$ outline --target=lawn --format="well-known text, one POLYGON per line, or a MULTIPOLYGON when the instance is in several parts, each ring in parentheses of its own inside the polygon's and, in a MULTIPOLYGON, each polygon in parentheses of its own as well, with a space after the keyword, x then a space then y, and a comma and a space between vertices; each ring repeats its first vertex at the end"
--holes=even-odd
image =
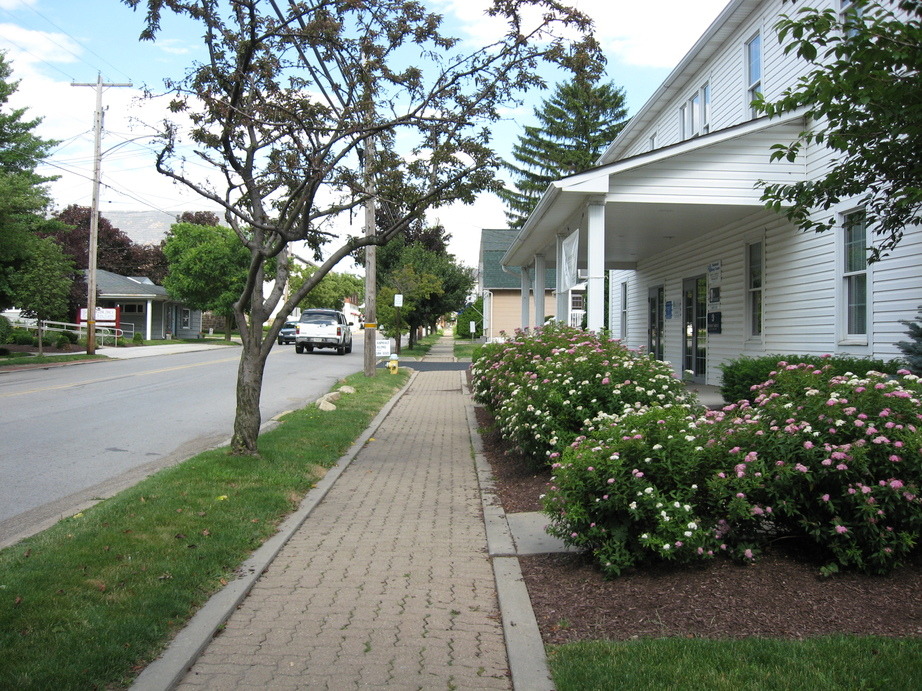
POLYGON ((259 437, 260 457, 230 457, 225 449, 210 451, 149 477, 134 487, 83 512, 67 518, 50 529, 0 552, 0 689, 78 689, 123 687, 155 657, 191 616, 214 593, 234 577, 235 568, 271 535, 322 475, 344 453, 396 391, 408 380, 406 370, 398 376, 366 378, 360 373, 344 380, 358 392, 340 397, 335 411, 323 413, 313 406, 288 414, 277 428, 259 437))

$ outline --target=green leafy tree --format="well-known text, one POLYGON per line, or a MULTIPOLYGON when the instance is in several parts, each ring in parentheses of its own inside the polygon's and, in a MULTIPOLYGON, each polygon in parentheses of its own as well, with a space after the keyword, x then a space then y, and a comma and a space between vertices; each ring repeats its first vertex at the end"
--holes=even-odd
POLYGON ((26 120, 26 109, 10 109, 9 100, 18 88, 18 81, 11 81, 12 69, 4 53, 0 51, 0 310, 14 305, 11 282, 28 256, 31 235, 38 230, 49 227, 49 222, 44 219, 43 212, 50 202, 44 184, 53 179, 35 174, 35 167, 45 159, 56 142, 38 137, 33 132, 42 120, 38 119, 26 120))
MULTIPOLYGON (((303 309, 314 308, 324 308, 342 310, 347 299, 360 300, 364 290, 364 283, 363 279, 352 274, 335 272, 331 271, 308 293, 298 306, 303 309)), ((318 269, 314 266, 303 266, 291 269, 289 284, 289 289, 295 293, 318 269)))
POLYGON ((569 82, 558 84, 552 96, 533 111, 539 125, 525 126, 523 134, 513 148, 513 156, 517 164, 506 162, 506 167, 514 176, 514 189, 504 188, 498 193, 508 207, 506 214, 510 227, 521 228, 551 182, 590 168, 626 124, 627 113, 624 92, 612 83, 600 83, 591 76, 580 75, 569 82))
POLYGON ((864 207, 868 228, 875 235, 869 261, 877 261, 897 247, 907 227, 919 225, 922 200, 922 5, 919 0, 880 2, 856 0, 844 15, 833 9, 821 11, 807 7, 782 17, 775 28, 786 53, 795 53, 815 67, 773 103, 758 99, 754 105, 769 116, 804 109, 811 126, 792 142, 773 146, 772 159, 794 161, 809 144, 822 144, 833 151, 832 165, 822 178, 786 184, 763 184, 763 199, 768 207, 780 212, 805 231, 825 232, 837 225, 835 215, 822 214, 843 200, 855 199, 864 207))
POLYGON ((234 306, 247 280, 247 273, 250 261, 249 253, 231 229, 223 226, 208 226, 189 223, 178 223, 171 226, 163 245, 163 251, 168 264, 168 272, 164 279, 164 287, 172 297, 194 308, 214 312, 226 320, 225 339, 230 340, 234 319, 234 306))
POLYGON ((237 403, 231 453, 256 456, 260 417, 259 403, 265 362, 285 318, 339 261, 367 245, 382 245, 432 209, 452 202, 472 202, 478 193, 499 187, 494 174, 498 162, 490 146, 490 125, 498 119, 501 108, 542 83, 537 66, 545 60, 570 68, 593 69, 599 53, 586 16, 556 0, 493 0, 487 10, 494 20, 505 23, 506 32, 498 41, 474 47, 442 32, 442 19, 416 0, 357 0, 329 2, 284 0, 122 0, 127 6, 147 8, 143 39, 155 40, 161 30, 162 11, 172 11, 200 24, 207 57, 183 78, 169 81, 172 111, 192 121, 188 131, 174 121, 166 124, 156 169, 220 206, 250 258, 247 279, 233 308, 243 344, 238 372, 237 403), (401 211, 369 237, 351 238, 335 249, 323 248, 334 237, 327 223, 374 198, 385 208, 390 200, 391 193, 401 211), (323 260, 316 272, 282 303, 289 274, 288 245, 302 241, 323 260), (273 287, 265 293, 267 261, 276 257, 273 287), (192 149, 198 165, 182 166, 184 154, 192 149), (261 327, 281 303, 267 333, 261 327), (202 174, 200 163, 214 167, 215 175, 202 174))
POLYGON ((388 284, 378 291, 378 323, 384 334, 395 339, 397 354, 401 352, 402 331, 409 329, 411 334, 415 326, 414 312, 418 310, 421 303, 443 292, 443 285, 439 277, 409 263, 405 263, 390 274, 388 284), (399 308, 394 306, 394 297, 399 294, 403 296, 403 304, 399 308))
POLYGON ((74 266, 72 261, 52 239, 38 237, 33 235, 27 239, 27 257, 12 278, 12 286, 15 303, 25 315, 35 317, 38 321, 39 351, 41 355, 43 347, 42 322, 46 320, 63 320, 67 315, 69 294, 74 275, 74 266))

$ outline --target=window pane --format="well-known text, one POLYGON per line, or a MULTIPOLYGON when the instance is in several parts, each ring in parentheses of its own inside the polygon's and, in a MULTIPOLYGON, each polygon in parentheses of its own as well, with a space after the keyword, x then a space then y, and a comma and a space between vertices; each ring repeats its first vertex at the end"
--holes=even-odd
POLYGON ((750 86, 761 80, 761 36, 758 34, 751 39, 747 45, 748 59, 748 79, 750 86))
POLYGON ((750 292, 750 306, 751 328, 751 335, 756 336, 761 335, 762 331, 762 291, 759 290, 750 292))
POLYGON ((866 302, 867 282, 866 273, 846 277, 847 303, 847 334, 852 335, 867 335, 867 306, 866 302))
POLYGON ((863 214, 848 214, 845 221, 845 263, 844 267, 846 273, 865 271, 867 266, 866 235, 866 226, 864 221, 863 214))
POLYGON ((762 243, 749 244, 749 255, 748 259, 749 267, 749 283, 748 287, 751 289, 757 289, 762 287, 762 243))

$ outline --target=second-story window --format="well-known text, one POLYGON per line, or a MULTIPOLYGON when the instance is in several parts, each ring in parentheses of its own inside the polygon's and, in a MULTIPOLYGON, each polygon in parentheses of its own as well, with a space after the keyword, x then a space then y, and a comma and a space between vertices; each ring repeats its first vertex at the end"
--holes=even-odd
POLYGON ((750 40, 746 42, 746 66, 747 84, 746 101, 750 113, 750 117, 758 117, 759 113, 753 108, 751 104, 762 92, 762 63, 761 36, 757 32, 750 40))
POLYGON ((689 99, 681 105, 679 110, 680 122, 680 134, 682 140, 709 133, 710 126, 710 90, 709 83, 706 83, 691 95, 689 99))

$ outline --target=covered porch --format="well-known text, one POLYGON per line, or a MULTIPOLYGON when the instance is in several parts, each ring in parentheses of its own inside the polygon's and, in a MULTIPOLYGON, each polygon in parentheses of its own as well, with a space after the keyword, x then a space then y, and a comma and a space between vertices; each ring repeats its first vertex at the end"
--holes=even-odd
POLYGON ((565 316, 569 291, 578 279, 587 283, 587 327, 595 332, 605 328, 605 273, 610 270, 636 270, 640 262, 649 262, 666 251, 687 245, 689 252, 694 252, 694 241, 712 230, 738 223, 759 214, 775 218, 761 200, 760 181, 792 183, 806 178, 805 162, 770 161, 771 145, 795 139, 805 128, 804 118, 798 115, 775 120, 763 118, 599 167, 553 183, 502 259, 503 266, 518 268, 522 276, 522 329, 543 323, 544 302, 523 277, 541 275, 546 267, 556 269, 555 319, 565 316), (527 307, 530 290, 535 296, 534 313, 530 315, 527 307))

